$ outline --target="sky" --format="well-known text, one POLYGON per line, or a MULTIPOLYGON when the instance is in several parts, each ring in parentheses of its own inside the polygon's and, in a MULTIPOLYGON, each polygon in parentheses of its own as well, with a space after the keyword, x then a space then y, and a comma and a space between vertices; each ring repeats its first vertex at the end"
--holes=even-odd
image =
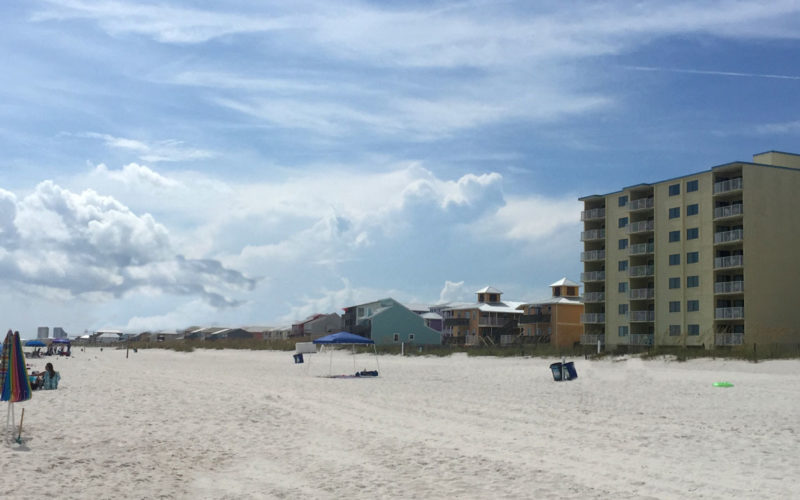
POLYGON ((30 0, 0 3, 0 315, 6 326, 32 338, 38 326, 63 327, 71 336, 108 328, 132 332, 182 329, 191 326, 285 326, 314 313, 342 312, 344 307, 388 297, 408 304, 475 300, 474 291, 491 284, 508 300, 535 301, 550 296, 549 284, 561 278, 580 279, 580 197, 697 172, 770 150, 800 152, 800 2, 794 1, 536 1, 385 2, 309 0, 271 2, 30 0))

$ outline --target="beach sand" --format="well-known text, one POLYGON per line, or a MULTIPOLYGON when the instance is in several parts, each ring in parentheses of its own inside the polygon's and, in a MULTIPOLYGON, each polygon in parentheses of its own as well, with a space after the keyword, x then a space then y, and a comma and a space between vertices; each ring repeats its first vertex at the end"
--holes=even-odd
MULTIPOLYGON (((32 400, 15 405, 17 418, 25 407, 22 443, 0 444, 1 497, 6 499, 73 498, 364 498, 706 498, 800 498, 796 477, 800 467, 800 360, 752 363, 711 359, 682 362, 638 359, 574 360, 579 379, 554 383, 548 367, 554 359, 384 356, 379 357, 380 378, 334 379, 315 377, 328 372, 329 358, 318 354, 306 355, 307 364, 293 364, 291 352, 211 350, 182 353, 153 349, 136 353, 108 348, 73 349, 73 358, 28 359, 35 371, 51 360, 62 376, 60 390, 35 392, 32 400), (732 381, 733 388, 714 388, 713 381, 732 381)), ((376 368, 374 356, 337 353, 333 360, 337 373, 376 368)))

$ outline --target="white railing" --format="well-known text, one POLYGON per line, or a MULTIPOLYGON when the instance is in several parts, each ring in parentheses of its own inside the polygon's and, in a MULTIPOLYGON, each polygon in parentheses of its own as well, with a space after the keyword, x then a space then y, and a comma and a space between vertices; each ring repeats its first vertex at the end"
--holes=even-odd
POLYGON ((585 231, 581 233, 581 241, 587 241, 601 239, 605 238, 605 229, 595 229, 593 230, 585 231))
POLYGON ((605 323, 605 314, 601 313, 591 313, 587 314, 581 314, 581 322, 585 324, 598 323, 605 323))
POLYGON ((735 230, 719 232, 715 233, 714 238, 714 244, 739 241, 743 240, 743 229, 737 229, 735 230))
POLYGON ((629 277, 635 277, 652 276, 654 273, 654 266, 650 265, 641 265, 639 266, 633 266, 629 268, 629 277))
POLYGON ((604 334, 583 334, 581 337, 581 345, 597 345, 598 341, 603 345, 605 344, 604 334))
POLYGON ((584 262, 593 261, 604 260, 606 254, 605 250, 594 250, 581 253, 581 261, 584 262))
POLYGON ((714 213, 714 219, 736 216, 743 214, 743 203, 719 207, 715 208, 714 213))
POLYGON ((645 232, 652 232, 654 229, 654 220, 647 220, 645 221, 641 221, 630 223, 627 228, 627 233, 629 234, 645 232))
POLYGON ((655 311, 630 311, 630 322, 653 322, 655 319, 655 311))
POLYGON ((739 345, 743 345, 744 341, 744 332, 732 333, 716 333, 715 338, 715 345, 720 346, 739 345))
POLYGON ((744 307, 729 307, 727 308, 715 308, 715 319, 744 319, 744 307))
POLYGON ((605 271, 593 271, 591 272, 587 272, 581 273, 581 281, 585 282, 598 281, 605 281, 605 271))
POLYGON ((719 257, 714 259, 714 268, 716 269, 738 267, 743 267, 743 255, 734 255, 733 256, 719 257))
POLYGON ((730 281, 728 282, 718 282, 714 284, 715 294, 735 293, 744 293, 744 281, 730 281))
POLYGON ((596 303, 605 301, 605 292, 588 292, 584 294, 584 303, 596 303))
POLYGON ((654 335, 652 334, 631 334, 629 338, 629 345, 653 345, 654 335))
POLYGON ((715 183, 713 189, 713 194, 719 194, 731 191, 741 190, 743 187, 742 177, 732 179, 715 183))
POLYGON ((640 243, 642 244, 637 244, 629 246, 629 255, 633 256, 634 255, 639 255, 650 254, 654 253, 654 243, 640 243))
POLYGON ((633 211, 637 210, 653 208, 654 204, 654 197, 645 198, 634 200, 629 203, 629 211, 633 211))
POLYGON ((605 208, 597 208, 581 212, 581 220, 583 221, 597 219, 605 217, 605 208))
POLYGON ((641 288, 637 289, 630 289, 629 294, 629 298, 632 300, 645 300, 654 298, 654 288, 641 288))

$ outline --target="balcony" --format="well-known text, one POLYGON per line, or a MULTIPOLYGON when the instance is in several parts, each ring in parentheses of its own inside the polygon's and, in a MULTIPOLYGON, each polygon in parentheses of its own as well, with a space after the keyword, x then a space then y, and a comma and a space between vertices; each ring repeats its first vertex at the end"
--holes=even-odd
POLYGON ((743 215, 743 204, 737 204, 715 208, 714 213, 714 220, 719 219, 739 216, 743 215))
POLYGON ((715 195, 727 193, 737 191, 741 191, 743 187, 742 177, 732 179, 715 183, 713 189, 713 194, 715 195))
POLYGON ((581 262, 585 262, 600 261, 604 260, 606 254, 605 250, 595 250, 591 251, 581 252, 581 262))
POLYGON ((744 292, 744 281, 730 281, 728 282, 718 282, 714 284, 714 290, 715 294, 736 294, 744 292))
POLYGON ((654 243, 642 243, 640 244, 636 244, 629 246, 628 253, 630 256, 654 254, 654 243))
POLYGON ((603 346, 605 342, 604 334, 583 334, 581 337, 581 345, 597 345, 598 341, 603 346))
POLYGON ((504 317, 481 316, 478 321, 479 326, 492 327, 501 327, 506 325, 510 320, 510 318, 504 317))
POLYGON ((714 243, 717 244, 729 243, 743 241, 743 229, 738 229, 734 230, 714 233, 714 243))
POLYGON ((588 314, 581 314, 581 322, 585 324, 605 324, 605 313, 590 313, 588 314))
POLYGON ((629 203, 629 211, 635 211, 639 210, 652 209, 654 206, 654 200, 653 196, 648 198, 645 198, 634 200, 629 203))
POLYGON ((720 257, 715 258, 714 263, 714 269, 718 269, 735 268, 743 267, 743 255, 732 255, 734 256, 720 257))
POLYGON ((654 265, 640 265, 638 266, 631 266, 628 273, 629 277, 648 277, 654 275, 654 265))
POLYGON ((629 345, 652 346, 654 339, 654 334, 631 334, 629 337, 629 345))
POLYGON ((630 322, 655 322, 655 311, 630 311, 630 322))
POLYGON ((601 219, 605 219, 605 208, 597 208, 581 212, 581 221, 587 221, 601 219))
POLYGON ((654 220, 648 220, 644 221, 633 222, 627 226, 627 234, 637 234, 650 232, 654 231, 654 220))
POLYGON ((584 294, 584 303, 600 303, 605 301, 605 292, 588 292, 584 294))
POLYGON ((588 282, 605 281, 605 271, 594 271, 588 272, 581 273, 581 282, 588 282))
POLYGON ((728 307, 726 308, 715 308, 715 319, 744 319, 744 307, 728 307))
POLYGON ((596 229, 592 230, 581 232, 581 241, 588 241, 601 240, 605 239, 605 229, 596 229))
POLYGON ((520 324, 545 323, 550 323, 551 319, 551 315, 547 314, 539 314, 527 315, 523 314, 520 318, 518 322, 520 324))
POLYGON ((716 333, 715 338, 715 346, 729 346, 744 345, 744 335, 743 331, 738 333, 716 333))
POLYGON ((637 289, 630 289, 629 294, 629 300, 650 300, 654 298, 654 288, 641 288, 637 289))
POLYGON ((443 323, 445 327, 462 326, 469 326, 470 322, 470 318, 445 318, 443 323))

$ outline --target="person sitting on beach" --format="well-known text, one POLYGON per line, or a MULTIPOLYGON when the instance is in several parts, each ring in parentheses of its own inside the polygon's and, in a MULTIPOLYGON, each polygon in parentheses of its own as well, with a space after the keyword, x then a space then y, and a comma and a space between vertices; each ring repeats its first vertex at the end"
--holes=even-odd
POLYGON ((53 390, 57 389, 60 378, 60 374, 54 370, 52 363, 47 363, 45 367, 45 371, 43 372, 42 377, 41 388, 45 390, 53 390))

